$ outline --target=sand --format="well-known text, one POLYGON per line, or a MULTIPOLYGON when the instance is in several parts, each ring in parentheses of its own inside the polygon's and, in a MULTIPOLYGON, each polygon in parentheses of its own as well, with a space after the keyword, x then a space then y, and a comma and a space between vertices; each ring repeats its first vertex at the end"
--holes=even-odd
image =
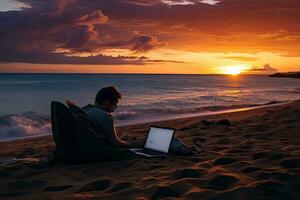
MULTIPOLYGON (((300 199, 300 100, 288 104, 254 110, 203 117, 197 117, 153 123, 156 125, 173 127, 177 129, 176 135, 188 145, 203 144, 204 150, 198 149, 195 156, 176 156, 172 155, 167 158, 159 158, 151 159, 141 158, 132 160, 72 165, 57 164, 52 166, 37 165, 34 160, 19 160, 9 163, 3 163, 13 158, 42 158, 45 154, 53 149, 52 136, 0 143, 0 156, 2 163, 0 170, 0 199, 103 199, 300 199), (230 120, 230 126, 217 124, 206 125, 201 122, 202 119, 211 120, 226 119, 230 120)), ((118 132, 125 139, 132 137, 145 137, 149 123, 119 128, 118 132)))

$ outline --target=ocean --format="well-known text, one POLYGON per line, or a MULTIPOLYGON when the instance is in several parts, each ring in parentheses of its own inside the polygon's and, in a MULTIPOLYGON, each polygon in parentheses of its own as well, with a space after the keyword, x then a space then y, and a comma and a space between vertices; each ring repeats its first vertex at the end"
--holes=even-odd
POLYGON ((67 99, 72 99, 78 106, 83 106, 89 103, 93 103, 96 94, 100 88, 107 86, 113 85, 121 92, 123 96, 114 115, 117 126, 187 116, 190 114, 208 114, 217 111, 222 111, 240 108, 256 106, 278 102, 282 102, 294 100, 300 98, 300 79, 279 78, 269 77, 265 75, 240 75, 236 76, 220 75, 156 75, 134 74, 0 74, 0 140, 11 140, 21 138, 51 134, 50 115, 50 101, 57 101, 63 102, 67 99))

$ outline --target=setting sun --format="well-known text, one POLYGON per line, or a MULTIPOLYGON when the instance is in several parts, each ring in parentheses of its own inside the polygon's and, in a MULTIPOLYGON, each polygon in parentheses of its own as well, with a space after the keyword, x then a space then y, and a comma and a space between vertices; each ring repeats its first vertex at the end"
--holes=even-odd
POLYGON ((230 66, 224 67, 224 73, 230 75, 237 75, 243 72, 244 71, 244 67, 242 66, 236 65, 238 66, 230 66))

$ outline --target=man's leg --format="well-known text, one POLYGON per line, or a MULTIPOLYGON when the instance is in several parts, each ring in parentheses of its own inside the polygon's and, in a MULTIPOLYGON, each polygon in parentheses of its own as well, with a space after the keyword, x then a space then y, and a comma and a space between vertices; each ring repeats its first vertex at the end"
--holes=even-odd
POLYGON ((192 149, 179 140, 178 138, 174 137, 173 136, 170 146, 170 150, 169 148, 170 153, 181 155, 192 155, 193 153, 192 149))

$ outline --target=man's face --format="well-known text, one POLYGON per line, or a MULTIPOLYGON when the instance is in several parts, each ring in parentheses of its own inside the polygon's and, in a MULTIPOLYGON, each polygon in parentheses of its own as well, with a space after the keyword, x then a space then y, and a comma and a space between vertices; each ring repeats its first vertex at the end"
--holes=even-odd
POLYGON ((110 101, 109 110, 110 113, 115 111, 117 109, 118 105, 118 100, 114 100, 116 101, 110 101))

